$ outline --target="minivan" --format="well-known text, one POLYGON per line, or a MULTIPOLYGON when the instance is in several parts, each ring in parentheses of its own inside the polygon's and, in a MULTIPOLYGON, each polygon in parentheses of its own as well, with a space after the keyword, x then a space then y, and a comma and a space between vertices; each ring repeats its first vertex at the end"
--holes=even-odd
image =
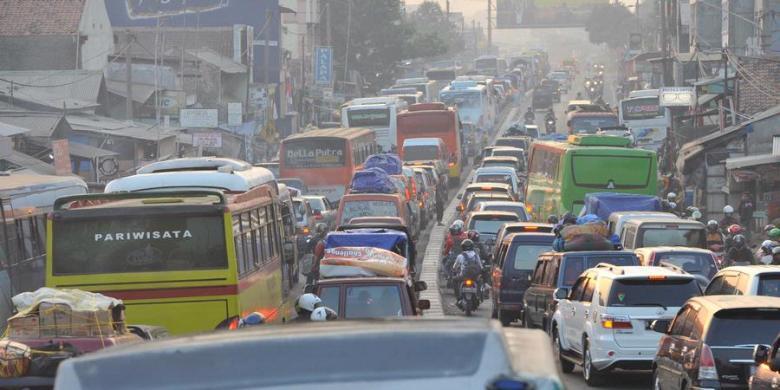
POLYGON ((622 234, 620 235, 623 248, 632 250, 637 248, 663 246, 675 246, 692 247, 706 249, 706 232, 705 225, 697 221, 685 220, 676 217, 667 219, 645 218, 641 218, 631 219, 624 223, 622 234))
POLYGON ((538 258, 540 254, 550 251, 555 237, 554 233, 534 230, 524 233, 513 233, 506 236, 497 246, 492 275, 493 291, 492 297, 493 307, 493 318, 499 319, 503 326, 509 326, 511 322, 521 317, 523 308, 523 295, 530 285, 532 275, 538 258))
POLYGON ((633 252, 625 251, 577 251, 573 252, 548 252, 539 256, 530 284, 523 297, 523 325, 528 328, 540 328, 549 332, 548 326, 557 306, 554 296, 554 291, 559 288, 571 288, 574 283, 585 270, 592 268, 601 263, 605 263, 620 266, 640 265, 636 256, 633 252))
POLYGON ((630 219, 641 218, 648 218, 663 219, 676 218, 676 215, 668 212, 646 211, 618 211, 610 213, 608 220, 608 227, 610 234, 616 234, 620 235, 622 231, 624 223, 630 219))

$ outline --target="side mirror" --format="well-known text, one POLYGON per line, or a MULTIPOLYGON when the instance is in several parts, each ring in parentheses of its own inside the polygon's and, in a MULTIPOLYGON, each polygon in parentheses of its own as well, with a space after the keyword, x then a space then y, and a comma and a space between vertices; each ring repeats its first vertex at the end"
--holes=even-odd
POLYGON ((423 310, 429 310, 431 306, 430 301, 428 300, 419 300, 418 303, 418 309, 423 310))
POLYGON ((756 365, 760 365, 768 362, 769 358, 770 347, 762 344, 758 344, 754 347, 753 354, 753 359, 756 365))
POLYGON ((567 299, 569 295, 569 289, 567 288, 558 288, 554 290, 554 299, 555 301, 559 301, 565 299, 567 299))
POLYGON ((414 283, 414 290, 417 292, 423 291, 427 290, 428 287, 426 282, 424 281, 417 281, 415 282, 414 283))
POLYGON ((669 327, 671 323, 671 320, 653 320, 650 326, 650 329, 658 333, 667 334, 669 333, 669 327))
POLYGON ((458 195, 457 193, 456 198, 460 200, 463 198, 463 194, 461 193, 459 194, 458 195))

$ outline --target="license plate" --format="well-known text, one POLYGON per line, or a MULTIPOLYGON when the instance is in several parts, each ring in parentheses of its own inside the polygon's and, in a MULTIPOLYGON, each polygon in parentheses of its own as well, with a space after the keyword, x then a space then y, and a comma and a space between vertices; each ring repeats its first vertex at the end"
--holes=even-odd
POLYGON ((462 292, 467 293, 476 293, 476 288, 472 287, 463 287, 462 290, 462 292))

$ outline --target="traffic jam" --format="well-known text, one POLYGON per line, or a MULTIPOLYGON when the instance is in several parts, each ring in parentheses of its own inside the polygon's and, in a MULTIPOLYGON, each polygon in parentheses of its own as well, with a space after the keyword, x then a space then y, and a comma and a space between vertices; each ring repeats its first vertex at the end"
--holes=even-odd
MULTIPOLYGON (((353 83, 345 64, 342 101, 325 102, 312 122, 288 132, 262 125, 252 134, 222 126, 223 131, 238 131, 240 154, 217 152, 216 142, 195 146, 195 134, 188 138, 194 154, 161 151, 168 130, 148 128, 141 163, 106 172, 104 161, 118 161, 109 130, 100 130, 101 145, 75 147, 84 118, 71 121, 70 152, 90 155, 105 180, 82 180, 80 159, 49 177, 6 162, 0 149, 0 212, 3 234, 0 252, 5 331, 0 342, 0 389, 489 389, 494 390, 631 389, 774 389, 780 387, 780 210, 770 192, 769 166, 748 172, 747 166, 779 164, 775 154, 755 164, 708 151, 716 136, 690 141, 672 132, 702 112, 687 105, 704 97, 681 87, 667 88, 627 76, 626 62, 637 68, 638 57, 589 43, 590 50, 570 50, 536 41, 517 51, 512 45, 479 47, 481 28, 474 27, 474 52, 397 60, 397 78, 369 86, 366 76, 353 83), (263 154, 250 152, 253 137, 263 137, 263 154), (715 173, 714 159, 738 173, 715 173), (718 189, 693 186, 716 178, 718 189), (31 252, 38 260, 15 260, 31 252)), ((154 77, 158 81, 185 77, 185 61, 200 69, 196 88, 211 88, 201 65, 215 66, 221 96, 252 68, 205 47, 203 51, 155 52, 154 65, 137 62, 131 76, 129 54, 115 53, 112 61, 128 55, 125 80, 97 83, 138 110, 176 88, 155 86, 144 97, 132 93, 131 77, 154 77)), ((28 122, 5 122, 6 114, 21 115, 15 105, 12 82, 7 106, 0 88, 0 136, 13 148, 35 143, 20 135, 28 122)), ((270 105, 255 118, 277 117, 276 96, 244 89, 239 93, 270 105)), ((342 6, 351 14, 355 1, 325 1, 321 18, 342 6)), ((425 1, 408 18, 429 17, 439 5, 425 1)), ((705 93, 728 95, 730 73, 721 74, 720 84, 705 93)), ((229 2, 205 2, 196 15, 219 12, 229 2)), ((41 79, 23 79, 22 102, 41 79)), ((727 135, 753 127, 735 120, 727 135)), ((235 44, 250 40, 236 24, 235 44)), ((51 168, 59 170, 57 150, 51 147, 51 168)), ((0 68, 0 86, 14 75, 0 68)), ((64 127, 57 118, 50 143, 64 127)), ((268 56, 268 35, 261 30, 262 46, 268 56)), ((140 28, 132 39, 141 48, 140 28)), ((63 97, 64 105, 83 101, 63 97)), ((223 151, 230 138, 218 138, 223 151)), ((106 66, 108 76, 120 62, 106 66)))

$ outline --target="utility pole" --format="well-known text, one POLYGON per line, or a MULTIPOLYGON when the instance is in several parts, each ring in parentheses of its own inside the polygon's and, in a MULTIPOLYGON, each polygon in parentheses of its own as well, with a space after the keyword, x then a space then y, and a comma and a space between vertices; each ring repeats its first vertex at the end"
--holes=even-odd
POLYGON ((448 21, 449 21, 450 15, 450 1, 448 0, 446 0, 446 13, 448 21))
POLYGON ((488 0, 487 19, 487 52, 489 55, 492 51, 492 28, 493 30, 492 18, 493 2, 492 0, 488 0))
POLYGON ((669 54, 668 47, 668 39, 667 6, 667 0, 660 0, 660 6, 661 40, 660 44, 662 53, 662 86, 667 86, 667 63, 669 54))
POLYGON ((325 14, 326 18, 325 22, 326 32, 326 43, 327 47, 332 45, 331 37, 331 18, 330 1, 328 1, 325 5, 325 14))
POLYGON ((352 6, 352 0, 347 0, 348 6, 347 32, 346 37, 345 63, 344 68, 344 77, 345 93, 348 79, 348 70, 350 50, 351 30, 352 6))
POLYGON ((126 118, 128 121, 132 121, 134 116, 133 111, 132 88, 132 69, 131 46, 134 37, 129 30, 126 30, 126 43, 125 54, 126 76, 126 118))

